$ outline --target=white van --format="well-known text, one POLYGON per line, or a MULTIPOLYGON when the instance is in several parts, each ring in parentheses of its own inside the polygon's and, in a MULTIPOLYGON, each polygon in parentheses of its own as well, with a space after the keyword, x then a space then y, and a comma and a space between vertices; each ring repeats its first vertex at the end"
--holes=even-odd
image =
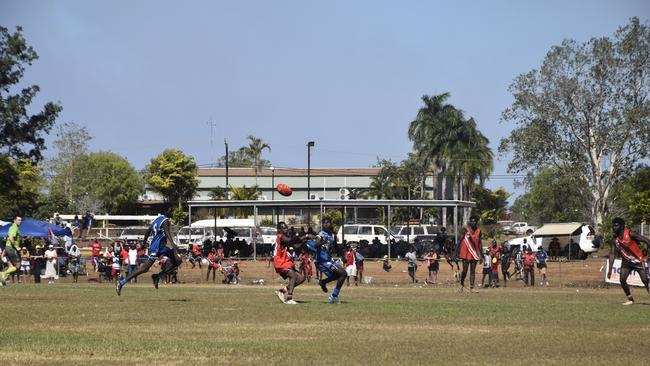
POLYGON ((560 255, 572 258, 586 259, 589 254, 597 251, 600 247, 594 241, 595 230, 589 225, 580 223, 552 223, 545 224, 540 228, 535 231, 529 236, 512 239, 508 242, 511 247, 516 246, 523 247, 523 239, 527 239, 527 243, 534 252, 541 246, 547 251, 549 251, 549 246, 553 238, 557 238, 560 244, 560 255), (570 245, 572 241, 574 245, 570 245))
POLYGON ((256 227, 253 219, 216 219, 216 226, 214 219, 198 220, 189 226, 182 227, 177 236, 177 242, 185 248, 190 244, 200 244, 207 239, 219 241, 220 239, 224 241, 227 239, 227 231, 223 228, 228 228, 234 235, 233 239, 245 240, 249 245, 253 243, 261 243, 262 240, 256 227))
POLYGON ((404 240, 408 240, 409 243, 414 243, 416 238, 424 236, 436 236, 440 232, 438 226, 426 225, 403 225, 401 226, 391 227, 391 231, 404 240))
POLYGON ((337 237, 341 242, 344 240, 349 243, 353 242, 358 243, 362 240, 367 240, 370 244, 377 237, 382 244, 387 244, 389 240, 393 240, 397 241, 403 238, 394 234, 383 225, 357 224, 349 224, 340 227, 337 233, 337 237))

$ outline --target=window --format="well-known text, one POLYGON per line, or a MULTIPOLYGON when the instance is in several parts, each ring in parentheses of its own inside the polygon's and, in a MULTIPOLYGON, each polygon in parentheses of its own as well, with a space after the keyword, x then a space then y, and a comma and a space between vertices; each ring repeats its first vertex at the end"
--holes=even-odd
POLYGON ((372 228, 373 227, 367 226, 361 226, 359 229, 359 235, 373 235, 372 228))
POLYGON ((386 234, 386 232, 384 228, 380 227, 375 227, 375 235, 379 237, 387 235, 386 234))
POLYGON ((344 230, 343 231, 344 235, 356 235, 358 227, 356 226, 344 226, 344 230))
POLYGON ((424 228, 422 227, 413 227, 414 236, 415 235, 424 235, 424 228))

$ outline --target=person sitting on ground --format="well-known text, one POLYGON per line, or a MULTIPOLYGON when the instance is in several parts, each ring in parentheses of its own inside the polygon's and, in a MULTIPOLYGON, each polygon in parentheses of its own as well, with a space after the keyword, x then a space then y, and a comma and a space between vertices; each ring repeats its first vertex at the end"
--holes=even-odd
POLYGON ((388 255, 384 255, 383 260, 382 267, 384 271, 389 272, 392 268, 392 264, 391 266, 390 261, 388 255))

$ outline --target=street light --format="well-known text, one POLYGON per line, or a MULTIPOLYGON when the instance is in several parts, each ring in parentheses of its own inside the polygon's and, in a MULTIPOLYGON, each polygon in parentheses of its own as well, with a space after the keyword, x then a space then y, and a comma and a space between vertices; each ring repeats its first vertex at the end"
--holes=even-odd
POLYGON ((315 142, 314 141, 310 141, 307 143, 308 157, 308 167, 307 171, 308 175, 307 190, 307 197, 309 201, 311 199, 310 190, 310 170, 311 146, 312 148, 315 144, 315 142))
POLYGON ((274 173, 275 169, 272 165, 269 169, 271 170, 272 174, 272 200, 274 200, 274 193, 275 189, 274 178, 274 173))

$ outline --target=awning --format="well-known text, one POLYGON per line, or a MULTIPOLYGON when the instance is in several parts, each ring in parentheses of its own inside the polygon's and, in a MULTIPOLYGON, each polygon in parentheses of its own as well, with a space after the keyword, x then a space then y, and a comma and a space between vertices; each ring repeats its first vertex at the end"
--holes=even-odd
POLYGON ((561 236, 578 235, 577 231, 584 225, 581 223, 571 222, 573 223, 557 223, 545 224, 540 228, 535 231, 532 235, 536 237, 561 236))

